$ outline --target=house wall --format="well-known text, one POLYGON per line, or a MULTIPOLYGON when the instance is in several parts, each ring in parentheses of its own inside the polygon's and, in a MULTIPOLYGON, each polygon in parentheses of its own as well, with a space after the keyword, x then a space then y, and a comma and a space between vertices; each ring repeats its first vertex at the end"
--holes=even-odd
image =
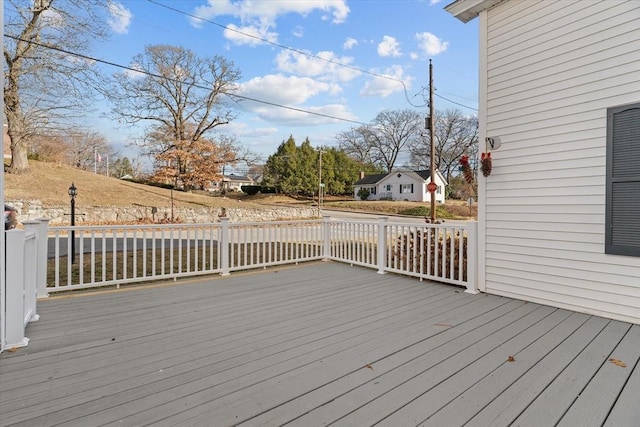
POLYGON ((605 255, 606 108, 640 101, 640 4, 637 0, 601 2, 510 0, 480 14, 481 65, 486 62, 486 78, 480 82, 481 115, 487 118, 480 130, 482 142, 485 136, 501 138, 502 147, 492 152, 494 172, 479 185, 482 210, 479 214, 481 240, 480 257, 481 284, 486 292, 514 297, 632 322, 640 324, 640 257, 605 255))

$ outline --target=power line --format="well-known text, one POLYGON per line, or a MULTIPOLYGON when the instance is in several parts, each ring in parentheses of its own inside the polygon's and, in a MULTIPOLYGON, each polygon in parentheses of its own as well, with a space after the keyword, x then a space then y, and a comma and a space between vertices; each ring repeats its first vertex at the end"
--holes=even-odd
MULTIPOLYGON (((177 83, 181 83, 179 80, 123 65, 82 54, 70 51, 54 46, 20 38, 6 34, 4 36, 15 40, 36 45, 45 48, 53 50, 90 61, 100 63, 118 68, 177 83)), ((267 105, 303 113, 345 122, 361 125, 367 125, 366 123, 321 113, 315 112, 271 102, 236 94, 224 94, 236 102, 236 99, 246 100, 267 105)), ((192 86, 205 90, 210 90, 206 87, 195 84, 192 86)))
POLYGON ((414 105, 408 95, 408 90, 404 81, 400 79, 366 70, 330 59, 326 58, 288 46, 251 34, 239 30, 219 23, 184 11, 164 4, 154 0, 147 0, 148 2, 191 18, 206 22, 224 29, 277 47, 332 64, 365 74, 379 78, 391 80, 400 83, 403 87, 405 97, 408 103, 412 106, 418 108, 426 106, 426 104, 422 105, 414 105))
POLYGON ((459 106, 475 111, 479 111, 477 110, 479 109, 465 105, 451 100, 440 95, 436 93, 434 93, 435 95, 436 96, 442 99, 459 106))

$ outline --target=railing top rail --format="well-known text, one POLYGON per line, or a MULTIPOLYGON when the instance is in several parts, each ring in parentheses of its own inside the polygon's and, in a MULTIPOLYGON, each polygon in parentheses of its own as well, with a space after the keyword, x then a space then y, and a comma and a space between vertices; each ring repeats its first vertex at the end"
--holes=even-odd
POLYGON ((177 229, 194 228, 217 227, 221 227, 221 223, 192 223, 188 224, 133 224, 111 225, 81 225, 69 226, 71 225, 49 227, 51 232, 72 230, 81 231, 88 231, 100 229, 101 230, 137 230, 160 229, 177 229))
MULTIPOLYGON (((395 223, 392 218, 386 221, 384 225, 390 226, 417 227, 426 229, 429 228, 455 228, 466 229, 469 227, 469 223, 473 223, 473 221, 459 222, 445 222, 437 224, 421 223, 412 223, 395 221, 395 223)), ((331 218, 331 222, 335 223, 358 224, 378 224, 379 219, 335 219, 331 218)))
POLYGON ((302 224, 307 225, 317 225, 323 222, 321 219, 307 219, 303 220, 283 220, 267 221, 245 222, 230 223, 229 226, 232 227, 258 227, 273 226, 294 225, 298 225, 302 224))

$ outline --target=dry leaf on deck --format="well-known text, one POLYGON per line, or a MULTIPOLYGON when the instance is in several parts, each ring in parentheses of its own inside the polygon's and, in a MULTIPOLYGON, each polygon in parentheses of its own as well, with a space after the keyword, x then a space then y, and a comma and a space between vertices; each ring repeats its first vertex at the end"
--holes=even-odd
POLYGON ((510 362, 514 362, 515 360, 515 358, 514 357, 510 355, 509 357, 508 355, 507 361, 510 362))
POLYGON ((365 367, 370 369, 373 370, 373 368, 371 364, 367 364, 366 366, 365 364, 365 367))
POLYGON ((622 361, 614 358, 610 358, 609 361, 615 365, 621 367, 626 367, 626 364, 622 361))

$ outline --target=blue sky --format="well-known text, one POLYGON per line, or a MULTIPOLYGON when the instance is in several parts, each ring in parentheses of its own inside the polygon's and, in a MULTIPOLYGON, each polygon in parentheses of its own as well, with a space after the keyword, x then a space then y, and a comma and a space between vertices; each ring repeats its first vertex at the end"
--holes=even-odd
MULTIPOLYGON (((203 56, 221 55, 232 61, 241 72, 240 95, 357 122, 370 123, 381 110, 411 108, 426 114, 425 100, 428 94, 428 61, 432 58, 434 66, 435 109, 458 108, 466 114, 474 114, 477 107, 477 20, 464 25, 442 9, 450 1, 422 0, 115 0, 112 5, 111 28, 113 32, 109 42, 96 46, 96 58, 129 66, 132 58, 150 44, 168 44, 186 47, 203 56), (296 50, 287 50, 277 45, 290 47, 296 50), (468 107, 453 104, 442 97, 468 107), (307 52, 308 57, 295 51, 307 52)), ((336 145, 335 135, 358 124, 261 104, 242 102, 235 121, 220 128, 221 132, 234 136, 245 146, 266 157, 274 152, 279 144, 292 134, 299 144, 308 136, 313 146, 336 145)), ((96 116, 91 121, 121 154, 135 156, 135 151, 124 146, 135 130, 114 126, 113 122, 96 116)), ((122 70, 106 67, 105 72, 114 73, 122 70)))

